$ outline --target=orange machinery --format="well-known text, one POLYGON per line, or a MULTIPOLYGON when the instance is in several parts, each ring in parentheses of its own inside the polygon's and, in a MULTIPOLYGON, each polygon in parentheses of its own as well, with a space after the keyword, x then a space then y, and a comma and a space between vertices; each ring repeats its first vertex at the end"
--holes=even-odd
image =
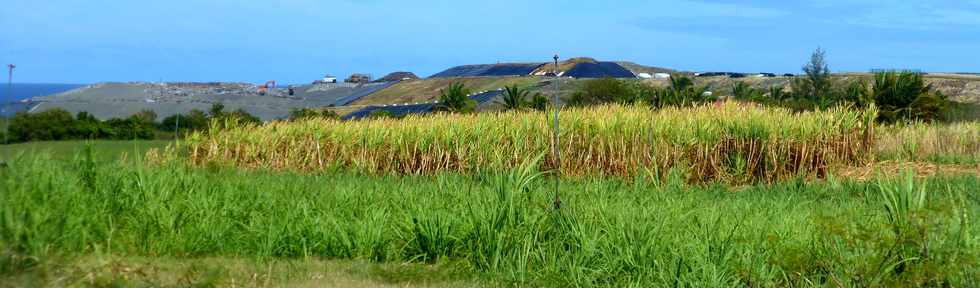
POLYGON ((272 89, 276 88, 276 82, 275 80, 266 81, 263 85, 259 86, 258 91, 257 91, 260 95, 264 95, 269 91, 267 90, 272 89))

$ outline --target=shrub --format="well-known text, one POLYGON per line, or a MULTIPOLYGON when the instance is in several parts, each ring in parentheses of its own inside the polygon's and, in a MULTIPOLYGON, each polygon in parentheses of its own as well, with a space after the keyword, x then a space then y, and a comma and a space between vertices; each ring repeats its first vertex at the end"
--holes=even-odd
POLYGON ((248 125, 260 124, 262 123, 261 119, 253 115, 242 109, 238 109, 230 113, 228 113, 223 117, 228 118, 236 119, 235 120, 242 124, 250 124, 248 125))
POLYGON ((532 97, 530 104, 530 108, 534 109, 535 110, 542 111, 547 110, 548 106, 549 106, 550 102, 547 98, 547 97, 540 93, 535 93, 532 97))
POLYGON ((126 119, 114 118, 110 119, 104 122, 109 128, 110 134, 110 138, 120 140, 145 139, 154 139, 154 131, 151 123, 145 123, 138 117, 132 116, 126 119))
POLYGON ((289 121, 293 121, 305 119, 319 118, 338 119, 341 117, 338 114, 332 111, 326 110, 321 110, 309 108, 296 108, 291 110, 288 118, 289 121))
POLYGON ((634 94, 625 83, 617 79, 609 77, 595 79, 585 81, 581 87, 570 96, 569 105, 578 106, 595 105, 599 104, 633 102, 635 99, 634 94))
POLYGON ((209 116, 213 118, 222 116, 224 112, 225 107, 223 103, 217 102, 219 103, 213 103, 209 110, 209 116))
POLYGON ((782 101, 790 97, 790 94, 786 92, 784 87, 782 86, 772 86, 770 87, 769 88, 769 97, 774 100, 778 101, 782 101))
POLYGON ((738 81, 733 84, 732 91, 732 96, 737 99, 756 100, 761 100, 763 93, 757 89, 753 88, 749 85, 744 82, 738 81))
POLYGON ((70 113, 60 108, 57 108, 37 113, 18 113, 10 120, 9 129, 11 141, 16 142, 36 141, 59 140, 73 139, 72 131, 75 123, 75 120, 70 113))
POLYGON ((199 131, 208 128, 209 118, 202 110, 193 109, 187 114, 177 114, 169 116, 163 119, 161 123, 161 129, 168 131, 177 127, 179 122, 179 128, 183 131, 199 131))

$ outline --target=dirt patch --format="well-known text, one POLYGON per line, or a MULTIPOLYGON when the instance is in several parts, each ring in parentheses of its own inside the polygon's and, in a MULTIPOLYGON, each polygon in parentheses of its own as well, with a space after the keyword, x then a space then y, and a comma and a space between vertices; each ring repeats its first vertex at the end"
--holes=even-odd
POLYGON ((912 171, 916 177, 923 178, 938 175, 966 175, 970 174, 980 176, 980 166, 943 164, 939 164, 923 162, 883 161, 864 166, 854 167, 846 167, 838 170, 835 175, 845 178, 863 181, 875 178, 878 175, 897 175, 908 171, 912 171))

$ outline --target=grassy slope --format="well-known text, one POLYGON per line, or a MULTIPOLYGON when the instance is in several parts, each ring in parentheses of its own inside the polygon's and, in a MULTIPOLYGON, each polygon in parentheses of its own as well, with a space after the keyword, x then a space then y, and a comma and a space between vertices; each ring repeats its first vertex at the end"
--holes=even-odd
MULTIPOLYGON (((836 180, 816 182, 791 181, 770 186, 686 186, 675 176, 664 184, 588 179, 562 184, 562 213, 552 212, 552 183, 520 173, 469 177, 449 174, 429 177, 377 177, 335 172, 312 175, 241 171, 214 166, 204 170, 175 166, 141 168, 116 163, 94 164, 76 161, 68 171, 61 162, 25 157, 13 162, 0 176, 0 211, 6 211, 0 228, 4 278, 31 273, 26 255, 47 259, 58 254, 81 255, 105 253, 134 257, 197 259, 203 257, 233 258, 296 259, 308 256, 389 262, 444 263, 490 280, 536 286, 611 285, 657 286, 675 284, 703 287, 840 285, 845 286, 913 286, 917 283, 945 283, 958 287, 978 282, 979 225, 961 220, 980 218, 980 200, 975 189, 980 182, 976 176, 931 179, 917 184, 929 190, 927 209, 916 212, 916 219, 926 219, 929 257, 921 258, 918 234, 909 234, 896 241, 876 184, 836 180), (902 273, 892 270, 900 264, 902 273)), ((884 188, 898 184, 886 181, 884 188)))
MULTIPOLYGON (((438 99, 439 90, 447 87, 453 82, 461 82, 474 91, 498 89, 508 85, 516 84, 527 86, 535 86, 538 82, 550 80, 545 78, 523 77, 467 77, 463 78, 437 78, 409 81, 403 82, 355 101, 352 105, 364 105, 423 102, 438 99)), ((927 75, 925 80, 951 97, 953 101, 980 104, 980 77, 955 75, 927 75)), ((791 78, 784 77, 766 78, 743 78, 733 79, 726 77, 699 77, 695 79, 695 85, 706 85, 718 95, 730 95, 732 85, 736 82, 741 81, 751 85, 756 88, 764 89, 773 86, 782 86, 789 87, 791 78)), ((849 73, 836 75, 837 81, 842 83, 846 81, 860 78, 870 80, 870 74, 862 73, 849 73)), ((563 83, 571 84, 562 87, 562 97, 566 96, 573 92, 573 88, 578 86, 582 80, 571 80, 563 79, 563 83)), ((643 81, 649 85, 663 87, 669 85, 669 81, 665 80, 648 79, 643 81)), ((658 68, 641 66, 627 66, 634 70, 659 72, 658 68)), ((531 90, 551 96, 550 86, 543 89, 538 87, 531 90)))
POLYGON ((416 102, 436 100, 439 96, 440 90, 447 88, 450 84, 458 82, 462 83, 473 92, 498 89, 508 85, 512 85, 516 84, 520 85, 529 86, 540 81, 542 79, 529 77, 466 77, 464 78, 436 78, 401 82, 388 88, 372 94, 352 103, 352 105, 393 104, 409 103, 416 102))

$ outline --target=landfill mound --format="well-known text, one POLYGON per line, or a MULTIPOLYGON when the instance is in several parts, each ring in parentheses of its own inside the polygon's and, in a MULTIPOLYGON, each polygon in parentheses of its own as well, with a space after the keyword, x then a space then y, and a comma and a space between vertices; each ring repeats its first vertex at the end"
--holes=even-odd
MULTIPOLYGON (((563 77, 582 78, 602 78, 606 77, 619 78, 635 78, 635 72, 615 62, 598 61, 592 58, 586 57, 577 57, 565 60, 558 63, 558 74, 563 77)), ((544 65, 532 72, 532 75, 541 76, 550 75, 557 69, 552 65, 544 65)), ((637 68, 651 68, 643 66, 632 64, 637 68)))
POLYGON ((471 77, 486 76, 525 76, 529 75, 540 67, 545 63, 504 63, 500 64, 487 64, 465 65, 453 67, 428 77, 431 78, 471 77))
POLYGON ((565 71, 562 76, 566 77, 581 78, 600 78, 604 77, 621 78, 635 78, 633 72, 614 62, 582 62, 584 63, 579 63, 569 70, 565 71))
POLYGON ((100 119, 123 118, 144 110, 154 110, 160 119, 179 113, 186 113, 193 109, 207 111, 213 104, 220 103, 224 105, 226 110, 243 110, 267 121, 287 117, 291 109, 342 106, 388 87, 395 82, 359 84, 343 83, 329 83, 273 88, 262 94, 256 85, 248 83, 151 83, 136 82, 132 83, 101 83, 63 93, 31 99, 34 105, 29 111, 38 112, 58 108, 74 113, 85 111, 100 119))

